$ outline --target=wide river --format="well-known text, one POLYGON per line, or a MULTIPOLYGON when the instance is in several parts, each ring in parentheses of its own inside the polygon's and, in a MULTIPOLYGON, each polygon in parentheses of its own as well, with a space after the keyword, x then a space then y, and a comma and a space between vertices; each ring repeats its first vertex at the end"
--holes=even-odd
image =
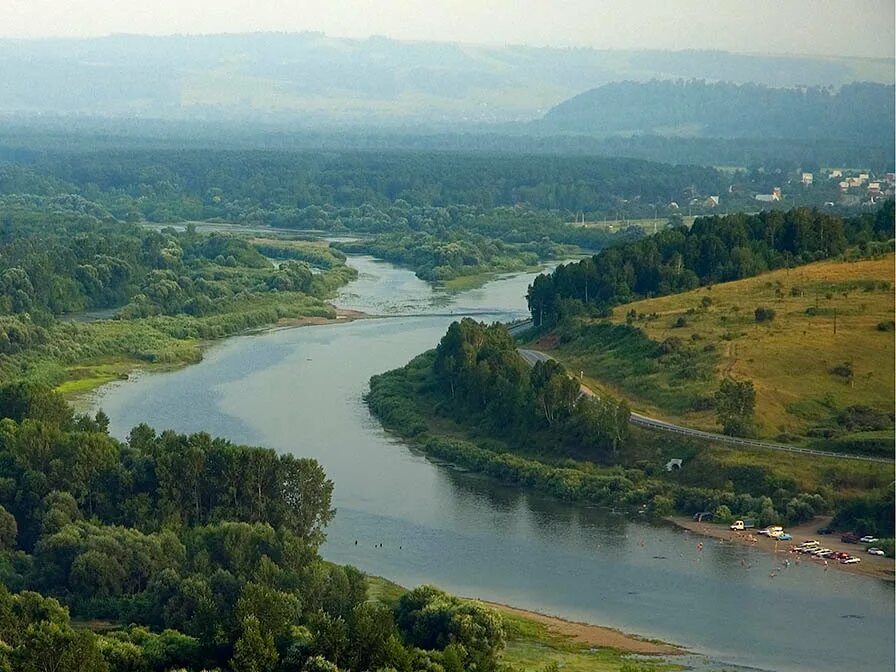
POLYGON ((388 317, 321 326, 277 330, 229 339, 209 349, 202 363, 172 372, 147 374, 101 388, 93 402, 111 416, 113 434, 123 438, 139 421, 184 432, 202 431, 319 460, 335 483, 336 514, 321 554, 410 586, 430 582, 453 592, 618 628, 682 645, 708 657, 714 670, 723 664, 774 670, 894 670, 894 585, 804 563, 770 575, 776 559, 753 549, 708 540, 700 551, 695 537, 671 526, 655 525, 603 510, 560 502, 431 462, 382 430, 361 400, 371 375, 399 366, 436 343, 452 320, 468 314, 489 322, 525 316, 525 291, 533 275, 521 274, 498 279, 481 288, 456 294, 439 293, 407 271, 361 256, 349 260, 362 274, 341 293, 337 305, 388 317))

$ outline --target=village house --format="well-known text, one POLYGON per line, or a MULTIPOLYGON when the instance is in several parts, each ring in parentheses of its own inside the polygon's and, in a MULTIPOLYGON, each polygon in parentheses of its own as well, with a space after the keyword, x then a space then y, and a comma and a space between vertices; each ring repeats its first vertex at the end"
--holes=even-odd
POLYGON ((756 201, 765 202, 776 202, 781 200, 781 188, 776 186, 770 194, 758 194, 754 197, 756 201))

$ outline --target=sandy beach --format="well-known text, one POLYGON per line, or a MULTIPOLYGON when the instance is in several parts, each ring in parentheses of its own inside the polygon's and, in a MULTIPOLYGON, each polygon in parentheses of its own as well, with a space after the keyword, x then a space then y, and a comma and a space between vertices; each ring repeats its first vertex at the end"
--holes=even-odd
MULTIPOLYGON (((783 557, 790 556, 790 550, 793 546, 812 539, 819 541, 822 545, 833 550, 847 552, 862 559, 860 563, 848 565, 829 560, 827 566, 832 569, 889 581, 896 581, 896 566, 893 559, 866 554, 864 544, 850 544, 841 542, 839 533, 828 535, 818 535, 816 530, 827 525, 832 520, 828 517, 818 517, 804 524, 784 529, 794 537, 791 541, 782 542, 757 534, 757 530, 733 531, 726 525, 694 521, 690 518, 681 516, 670 516, 667 520, 682 528, 707 537, 740 543, 783 557)), ((809 556, 795 555, 803 562, 825 563, 809 556)))
POLYGON ((647 640, 611 628, 576 622, 532 611, 509 606, 504 604, 478 600, 484 604, 502 613, 523 617, 546 625, 550 631, 567 637, 574 642, 594 646, 611 648, 623 652, 647 655, 680 655, 688 652, 684 649, 665 643, 647 640))

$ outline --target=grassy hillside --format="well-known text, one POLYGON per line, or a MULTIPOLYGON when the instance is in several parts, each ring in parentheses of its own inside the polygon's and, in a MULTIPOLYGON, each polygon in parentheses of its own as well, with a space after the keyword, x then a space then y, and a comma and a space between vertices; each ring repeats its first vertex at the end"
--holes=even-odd
POLYGON ((884 258, 851 262, 822 262, 665 297, 644 300, 617 307, 609 320, 584 320, 543 338, 537 343, 575 371, 584 371, 586 382, 628 398, 633 408, 695 427, 718 429, 710 399, 724 376, 754 381, 757 430, 762 437, 795 438, 838 444, 893 436, 891 418, 876 416, 877 430, 845 410, 858 404, 891 415, 894 403, 894 297, 893 292, 894 256, 884 258), (760 306, 775 311, 772 320, 758 321, 755 312, 760 306))

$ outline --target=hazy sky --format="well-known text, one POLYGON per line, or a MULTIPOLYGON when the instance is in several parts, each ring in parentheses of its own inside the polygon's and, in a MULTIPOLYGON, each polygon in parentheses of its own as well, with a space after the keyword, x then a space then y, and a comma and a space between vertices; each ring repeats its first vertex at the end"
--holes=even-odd
POLYGON ((732 51, 893 57, 894 50, 894 0, 523 0, 30 0, 0 0, 0 35, 9 37, 94 36, 117 32, 153 34, 320 30, 332 36, 365 37, 374 34, 406 39, 563 46, 591 46, 599 48, 723 49, 732 51))

